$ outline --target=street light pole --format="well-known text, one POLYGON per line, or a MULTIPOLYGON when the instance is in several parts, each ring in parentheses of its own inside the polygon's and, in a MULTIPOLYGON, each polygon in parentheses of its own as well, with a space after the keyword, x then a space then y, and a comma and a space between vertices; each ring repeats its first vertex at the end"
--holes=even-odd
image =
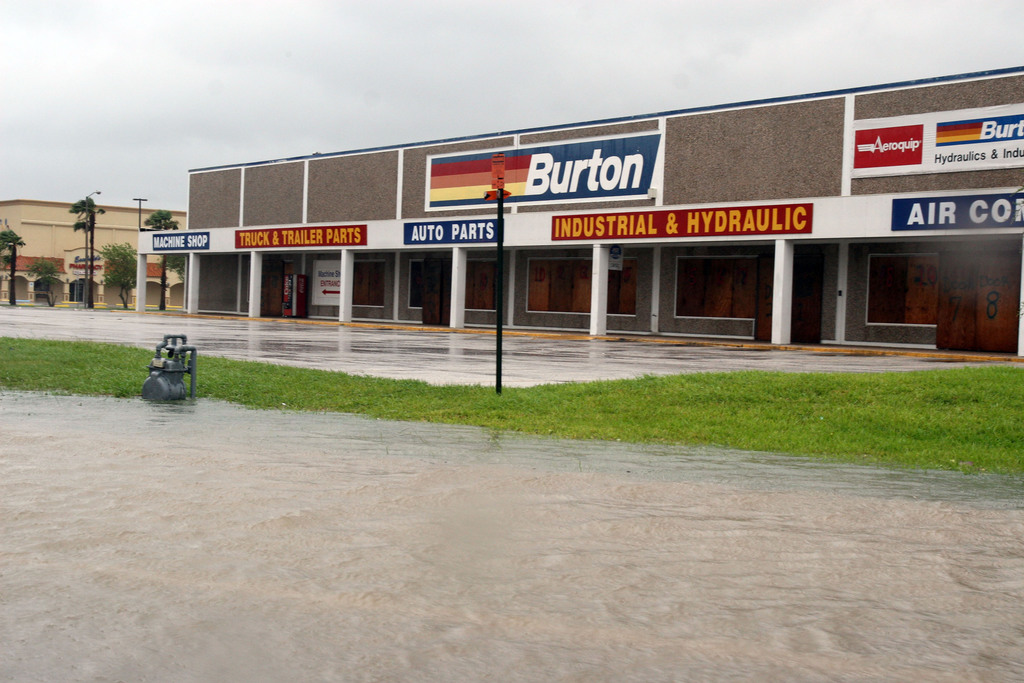
POLYGON ((139 202, 138 215, 138 222, 139 220, 138 228, 141 233, 142 229, 142 203, 148 201, 148 199, 142 198, 133 198, 133 201, 139 202))
MULTIPOLYGON (((144 281, 136 284, 136 294, 137 298, 141 294, 144 303, 147 292, 147 280, 142 280, 144 281)), ((145 198, 133 198, 133 201, 137 201, 139 203, 138 214, 138 229, 141 234, 142 228, 142 203, 149 200, 145 198)))

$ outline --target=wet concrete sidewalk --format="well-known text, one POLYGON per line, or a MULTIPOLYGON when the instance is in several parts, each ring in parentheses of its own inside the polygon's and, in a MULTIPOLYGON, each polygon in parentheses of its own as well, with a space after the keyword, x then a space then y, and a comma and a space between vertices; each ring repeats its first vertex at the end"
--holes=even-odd
MULTIPOLYGON (((187 315, 0 306, 0 336, 109 342, 151 349, 167 334, 182 334, 205 355, 347 372, 353 374, 425 381, 434 384, 494 384, 496 367, 494 330, 455 330, 395 325, 339 324, 331 321, 231 318, 187 315)), ((1024 368, 1017 356, 828 346, 782 348, 739 342, 733 344, 660 337, 588 337, 584 335, 508 330, 503 334, 502 386, 519 386, 684 373, 753 370, 797 372, 857 372, 912 371, 1000 363, 1024 368)))

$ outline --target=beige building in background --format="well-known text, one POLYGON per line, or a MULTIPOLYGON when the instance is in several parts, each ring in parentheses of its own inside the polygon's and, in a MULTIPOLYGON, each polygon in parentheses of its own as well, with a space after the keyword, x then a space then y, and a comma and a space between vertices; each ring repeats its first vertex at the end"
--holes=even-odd
MULTIPOLYGON (((42 258, 55 261, 61 282, 52 285, 53 300, 57 306, 81 306, 87 274, 86 233, 72 229, 78 216, 69 212, 74 201, 60 202, 16 199, 0 201, 0 231, 10 229, 20 236, 26 246, 19 248, 14 285, 18 305, 47 305, 47 289, 44 283, 35 283, 35 277, 27 271, 36 260, 42 258)), ((104 263, 100 251, 105 245, 127 243, 138 249, 139 207, 116 207, 97 202, 97 206, 106 212, 96 216, 93 302, 96 308, 114 308, 122 306, 118 288, 106 289, 103 284, 104 263)), ((150 255, 147 264, 145 305, 152 307, 159 305, 162 258, 150 255)), ((184 300, 184 284, 173 271, 167 270, 168 308, 180 308, 184 300)), ((11 285, 9 267, 4 267, 0 276, 0 302, 7 304, 11 285)), ((186 227, 186 211, 170 211, 182 230, 186 227)), ((141 217, 143 225, 151 213, 159 208, 143 207, 141 217)), ((137 291, 132 291, 128 307, 136 307, 137 291)))

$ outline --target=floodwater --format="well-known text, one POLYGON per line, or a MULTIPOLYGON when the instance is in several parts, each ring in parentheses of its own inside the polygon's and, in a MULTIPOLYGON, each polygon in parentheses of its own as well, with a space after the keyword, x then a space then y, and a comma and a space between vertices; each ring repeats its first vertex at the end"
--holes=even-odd
POLYGON ((0 681, 582 681, 1019 681, 1024 679, 1024 479, 947 472, 895 472, 755 453, 544 440, 458 427, 380 421, 351 416, 250 411, 214 401, 163 403, 0 391, 0 681))

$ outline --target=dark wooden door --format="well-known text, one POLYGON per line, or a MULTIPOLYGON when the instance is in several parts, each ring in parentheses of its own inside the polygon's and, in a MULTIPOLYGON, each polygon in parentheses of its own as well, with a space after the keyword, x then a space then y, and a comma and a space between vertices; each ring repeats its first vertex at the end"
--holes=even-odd
POLYGON ((987 351, 1012 353, 1018 350, 1018 313, 1020 289, 1020 255, 1016 253, 987 254, 964 252, 944 252, 940 259, 940 280, 936 337, 936 347, 946 349, 987 351))
POLYGON ((770 256, 762 256, 757 259, 757 303, 755 325, 755 339, 761 341, 771 341, 772 312, 773 300, 774 270, 774 258, 770 256))
POLYGON ((283 268, 280 262, 274 263, 264 263, 264 268, 261 289, 261 297, 260 316, 265 317, 280 317, 283 313, 283 268))
POLYGON ((422 319, 423 324, 446 326, 450 324, 450 306, 451 266, 450 262, 442 259, 427 259, 423 262, 422 319))
POLYGON ((791 341, 799 343, 819 343, 821 339, 821 329, 824 259, 821 255, 813 254, 811 255, 797 255, 794 260, 791 332, 791 341))

